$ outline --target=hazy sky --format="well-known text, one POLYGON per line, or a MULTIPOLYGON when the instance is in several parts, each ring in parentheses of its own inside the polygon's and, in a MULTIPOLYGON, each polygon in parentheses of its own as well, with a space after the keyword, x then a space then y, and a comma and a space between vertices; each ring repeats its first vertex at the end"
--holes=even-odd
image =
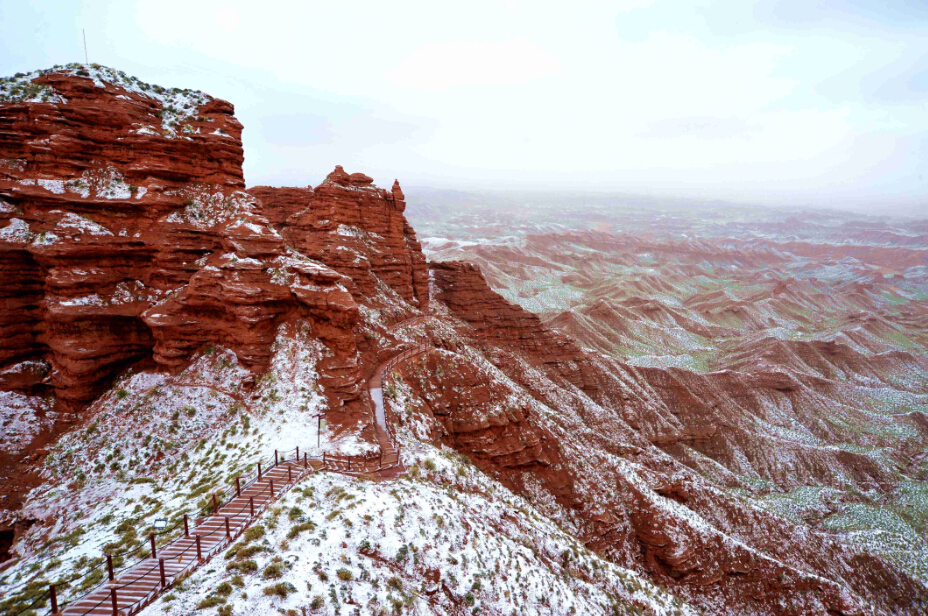
POLYGON ((318 2, 157 0, 133 2, 0 0, 0 73, 5 75, 83 59, 81 28, 86 29, 90 61, 121 69, 153 84, 199 89, 232 102, 243 125, 248 184, 314 185, 336 164, 372 175, 383 186, 398 177, 401 183, 459 187, 553 187, 657 193, 779 204, 825 203, 839 206, 928 204, 928 0, 816 0, 688 2, 661 0, 598 2, 318 2))

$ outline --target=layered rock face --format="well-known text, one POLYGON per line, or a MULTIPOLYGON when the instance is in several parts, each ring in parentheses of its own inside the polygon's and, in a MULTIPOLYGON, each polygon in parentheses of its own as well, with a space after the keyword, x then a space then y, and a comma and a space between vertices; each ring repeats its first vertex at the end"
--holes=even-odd
POLYGON ((0 232, 0 261, 5 275, 0 308, 0 362, 14 373, 27 373, 14 367, 24 363, 35 368, 7 387, 28 388, 47 382, 61 399, 80 403, 93 399, 107 375, 148 354, 154 342, 152 333, 139 317, 144 310, 181 286, 197 268, 193 261, 218 247, 218 234, 208 219, 185 223, 169 219, 173 212, 207 203, 234 210, 243 192, 241 129, 230 104, 193 91, 169 90, 144 84, 111 70, 87 67, 22 76, 19 86, 4 84, 4 101, 0 106, 0 215, 6 224, 0 232))
POLYGON ((17 77, 0 85, 0 268, 5 283, 0 293, 0 387, 28 392, 51 387, 59 402, 76 409, 96 397, 111 376, 133 362, 149 359, 170 371, 184 367, 193 353, 207 344, 221 344, 234 350, 243 363, 259 373, 266 365, 278 325, 297 316, 311 323, 315 333, 332 351, 320 365, 325 390, 335 407, 357 396, 361 377, 353 328, 358 316, 357 300, 375 294, 378 277, 404 299, 424 308, 428 301, 426 264, 415 235, 403 216, 404 196, 397 183, 390 192, 377 188, 364 174, 346 174, 339 166, 318 189, 256 189, 254 194, 269 198, 266 205, 243 190, 241 130, 231 104, 194 91, 162 89, 106 68, 79 65, 17 77))
POLYGON ((540 365, 544 365, 550 374, 557 374, 588 393, 595 393, 598 388, 596 379, 591 373, 580 349, 572 340, 543 326, 538 316, 508 302, 490 288, 478 266, 464 262, 430 262, 429 269, 434 287, 434 298, 443 302, 455 316, 463 320, 472 328, 474 336, 496 346, 513 349, 526 354, 540 365))
POLYGON ((249 189, 249 193, 261 200, 264 215, 275 225, 294 248, 309 257, 324 262, 353 280, 352 293, 359 303, 378 294, 377 280, 382 281, 406 301, 425 311, 428 305, 428 269, 414 231, 404 216, 405 197, 397 181, 389 191, 375 187, 371 178, 361 173, 348 174, 338 165, 316 189, 277 188, 262 186, 249 189))

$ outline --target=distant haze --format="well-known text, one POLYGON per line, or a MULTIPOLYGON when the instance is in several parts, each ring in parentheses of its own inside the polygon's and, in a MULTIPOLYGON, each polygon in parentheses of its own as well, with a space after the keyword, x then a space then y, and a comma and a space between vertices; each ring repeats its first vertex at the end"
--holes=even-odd
POLYGON ((372 175, 378 183, 454 187, 621 191, 779 205, 821 205, 857 209, 928 210, 928 3, 923 0, 717 1, 632 0, 623 2, 313 2, 156 0, 136 2, 0 0, 0 73, 6 75, 83 60, 81 29, 86 29, 90 60, 164 86, 196 88, 233 102, 245 129, 246 179, 249 184, 314 185, 336 164, 372 175))

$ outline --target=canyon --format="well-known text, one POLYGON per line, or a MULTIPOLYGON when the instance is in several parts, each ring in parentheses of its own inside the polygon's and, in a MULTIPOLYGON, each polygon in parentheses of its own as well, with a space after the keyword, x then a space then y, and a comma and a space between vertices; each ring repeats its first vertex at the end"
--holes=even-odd
POLYGON ((277 597, 261 588, 268 576, 238 576, 247 593, 215 595, 227 576, 221 567, 194 574, 171 601, 144 610, 182 614, 218 605, 239 611, 356 608, 357 613, 478 613, 729 614, 921 614, 928 606, 928 224, 825 213, 769 212, 614 203, 597 195, 572 203, 535 194, 507 206, 482 197, 376 186, 372 177, 337 166, 317 187, 245 186, 240 125, 231 104, 197 91, 161 88, 105 67, 71 64, 0 81, 0 405, 4 430, 0 451, 0 608, 15 614, 33 590, 62 572, 88 572, 87 544, 138 548, 156 514, 174 520, 247 466, 247 457, 297 445, 312 454, 383 454, 367 384, 386 361, 413 347, 425 349, 384 374, 385 419, 402 450, 405 474, 391 479, 314 475, 262 521, 271 537, 254 556, 265 571, 276 563, 293 589, 277 597), (275 530, 284 510, 313 537, 275 530))

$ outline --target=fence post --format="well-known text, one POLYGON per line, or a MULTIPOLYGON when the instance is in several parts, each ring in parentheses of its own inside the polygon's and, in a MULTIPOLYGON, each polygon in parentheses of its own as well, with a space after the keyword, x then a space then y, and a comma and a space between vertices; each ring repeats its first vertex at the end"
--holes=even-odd
POLYGON ((258 465, 258 479, 260 480, 262 476, 262 470, 261 463, 259 460, 258 465))
POLYGON ((217 514, 219 510, 216 493, 215 492, 212 494, 213 514, 217 514))
POLYGON ((271 479, 269 480, 270 490, 270 495, 272 499, 274 495, 274 486, 273 479, 271 479))
POLYGON ((53 615, 58 614, 58 605, 57 598, 56 589, 54 584, 50 584, 49 589, 51 605, 51 614, 53 615))
POLYGON ((156 553, 156 548, 155 533, 151 531, 150 535, 151 553, 152 559, 157 558, 156 553))
POLYGON ((278 458, 278 450, 275 449, 275 465, 276 467, 279 463, 278 458))
POLYGON ((198 561, 202 561, 203 560, 202 556, 201 545, 201 538, 199 534, 197 534, 196 536, 195 534, 196 545, 196 549, 198 561))
POLYGON ((228 516, 224 516, 225 523, 225 527, 227 539, 231 542, 232 537, 231 536, 230 524, 228 516))
POLYGON ((236 497, 240 497, 241 496, 240 483, 240 476, 236 476, 236 497))
POLYGON ((303 458, 303 462, 304 470, 308 468, 308 457, 306 452, 304 450, 303 458))
POLYGON ((291 466, 289 465, 287 466, 288 476, 288 483, 292 482, 292 473, 291 466))
POLYGON ((184 535, 185 537, 189 537, 188 515, 186 513, 183 515, 184 529, 184 535))
POLYGON ((298 461, 300 457, 299 451, 299 447, 297 445, 296 450, 296 458, 294 458, 298 461))
POLYGON ((255 516, 254 501, 253 497, 249 497, 250 513, 250 514, 252 518, 255 516))
POLYGON ((113 564, 113 559, 111 554, 106 554, 106 560, 107 564, 108 576, 109 581, 113 581, 115 580, 113 564))
POLYGON ((111 599, 113 611, 113 616, 118 616, 118 603, 117 598, 116 589, 114 586, 111 590, 111 599))
POLYGON ((162 558, 159 558, 159 569, 162 587, 166 586, 167 584, 165 570, 165 564, 163 556, 162 558))
POLYGON ((327 452, 323 451, 322 458, 323 467, 325 467, 326 463, 326 453, 327 452))

